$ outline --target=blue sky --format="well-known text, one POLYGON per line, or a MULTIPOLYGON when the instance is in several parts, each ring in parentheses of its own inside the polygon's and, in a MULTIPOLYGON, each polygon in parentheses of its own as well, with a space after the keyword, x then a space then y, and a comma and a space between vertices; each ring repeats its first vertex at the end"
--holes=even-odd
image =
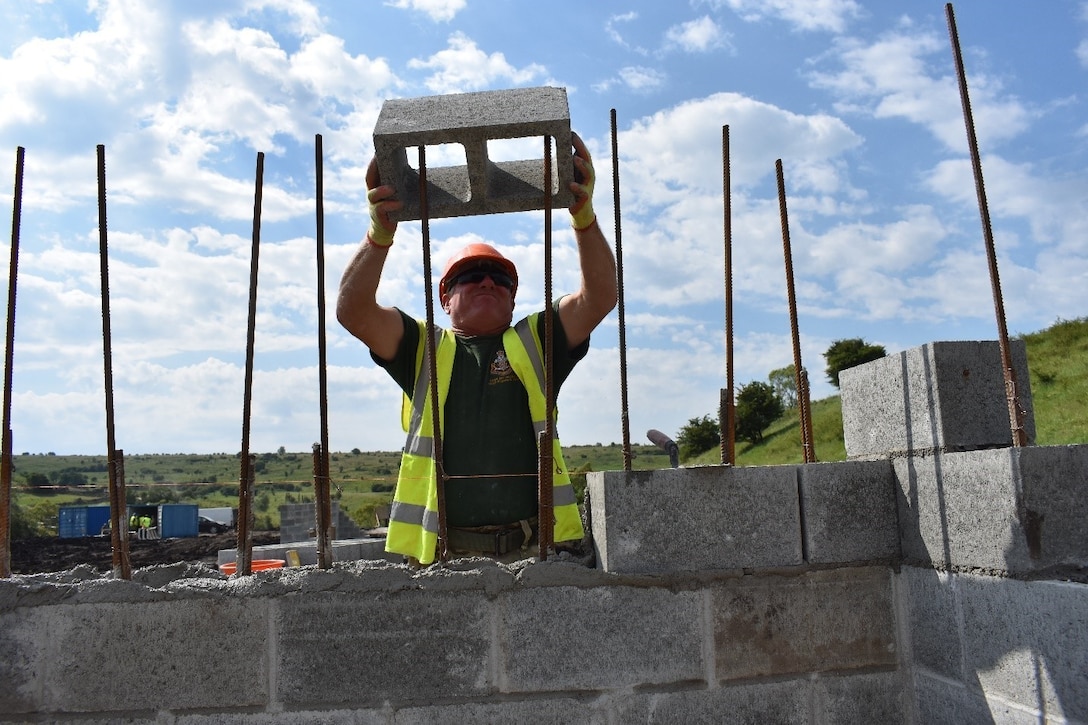
MULTIPOLYGON (((9 230, 16 146, 26 147, 12 414, 14 452, 104 453, 106 446, 98 250, 95 146, 106 145, 116 441, 127 452, 236 452, 240 446, 254 178, 257 151, 265 155, 251 450, 307 450, 319 437, 313 138, 323 135, 331 449, 394 450, 400 448, 399 391, 331 314, 340 274, 367 228, 363 175, 378 113, 385 98, 548 85, 567 88, 572 124, 593 151, 599 178, 595 204, 606 231, 614 229, 609 110, 617 112, 630 422, 635 443, 652 427, 674 435, 688 419, 714 413, 725 378, 721 127, 730 126, 736 384, 745 384, 793 362, 774 162, 783 160, 803 357, 816 399, 836 393, 825 377, 823 353, 835 339, 861 337, 895 352, 932 341, 996 339, 997 325, 943 2, 927 0, 701 0, 657 2, 426 0, 311 2, 300 0, 41 0, 0 5, 0 146, 8 173, 2 221, 9 230)), ((1088 312, 1088 2, 964 0, 954 6, 970 87, 1010 333, 1027 333, 1088 312)), ((565 443, 619 442, 622 438, 616 313, 594 333, 591 352, 562 389, 559 432, 565 443)), ((431 242, 437 265, 468 240, 495 243, 517 262, 522 278, 516 315, 527 314, 543 304, 543 215, 521 213, 432 221, 431 242)), ((379 294, 382 302, 425 314, 419 222, 402 224, 379 294)), ((577 285, 576 252, 564 212, 555 216, 554 286, 559 293, 577 285)))

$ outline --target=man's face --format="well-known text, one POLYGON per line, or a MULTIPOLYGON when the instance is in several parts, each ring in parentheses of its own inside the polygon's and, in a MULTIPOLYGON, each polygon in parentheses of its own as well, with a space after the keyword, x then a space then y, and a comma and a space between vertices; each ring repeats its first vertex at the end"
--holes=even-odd
POLYGON ((449 314, 453 328, 456 332, 467 335, 482 335, 499 334, 510 326, 514 306, 513 281, 499 266, 489 263, 468 266, 447 282, 447 290, 441 301, 443 309, 449 314))

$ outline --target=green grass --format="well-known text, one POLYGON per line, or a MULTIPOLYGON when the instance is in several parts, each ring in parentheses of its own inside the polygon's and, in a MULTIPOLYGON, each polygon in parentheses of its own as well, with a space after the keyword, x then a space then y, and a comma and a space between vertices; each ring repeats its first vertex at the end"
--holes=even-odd
MULTIPOLYGON (((1020 336, 1026 343, 1038 445, 1088 444, 1088 318, 1057 322, 1045 331, 1020 336)), ((131 496, 139 500, 167 500, 199 503, 201 507, 236 506, 240 463, 238 454, 159 454, 126 456, 124 460, 126 485, 131 496)), ((56 526, 56 507, 66 504, 95 504, 107 502, 108 481, 105 456, 25 454, 13 456, 13 491, 15 503, 44 527, 56 526), (56 481, 65 471, 83 473, 89 485, 35 490, 23 486, 29 474, 40 473, 56 481)), ((330 468, 333 490, 343 510, 364 526, 373 526, 373 507, 389 500, 401 457, 397 452, 351 452, 331 453, 330 468)), ((283 452, 258 454, 254 507, 259 524, 278 529, 280 504, 313 500, 312 453, 283 452)), ((757 466, 801 463, 803 459, 797 411, 791 410, 769 427, 759 445, 736 441, 737 466, 757 466)), ((816 459, 820 461, 846 460, 840 397, 835 396, 812 402, 812 412, 816 459)), ((623 450, 619 444, 567 446, 563 451, 572 474, 623 469, 623 450)), ((670 464, 666 453, 651 445, 632 444, 632 470, 663 469, 670 464)), ((720 452, 717 448, 682 463, 689 465, 719 464, 720 452)), ((576 486, 585 476, 575 475, 576 486)))

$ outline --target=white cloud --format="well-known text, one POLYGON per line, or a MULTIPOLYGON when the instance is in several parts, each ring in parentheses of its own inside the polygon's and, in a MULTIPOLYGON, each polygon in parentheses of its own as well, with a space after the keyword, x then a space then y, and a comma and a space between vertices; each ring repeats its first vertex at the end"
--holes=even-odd
POLYGON ((705 52, 722 47, 725 43, 724 34, 716 22, 707 15, 700 18, 670 27, 666 32, 666 41, 668 45, 679 47, 686 52, 705 52))
POLYGON ((474 41, 461 32, 456 32, 448 37, 448 47, 424 59, 413 58, 408 64, 409 68, 434 71, 425 81, 427 88, 436 93, 463 92, 484 89, 498 84, 519 86, 543 79, 547 70, 541 65, 533 63, 519 69, 509 63, 502 52, 488 54, 481 50, 474 41))
POLYGON ((466 0, 387 0, 386 4, 401 9, 408 9, 426 14, 435 22, 446 22, 451 20, 466 6, 466 0))
POLYGON ((849 21, 861 14, 861 6, 854 0, 706 0, 711 4, 719 7, 725 5, 749 22, 761 21, 769 18, 778 18, 786 21, 797 29, 807 31, 825 31, 840 33, 844 31, 849 21))

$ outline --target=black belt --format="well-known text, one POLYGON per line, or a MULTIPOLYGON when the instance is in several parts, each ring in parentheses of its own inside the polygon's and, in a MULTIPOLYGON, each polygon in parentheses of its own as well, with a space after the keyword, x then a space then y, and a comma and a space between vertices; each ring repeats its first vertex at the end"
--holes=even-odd
MULTIPOLYGON (((472 529, 447 527, 448 546, 449 550, 500 556, 520 548, 526 541, 526 531, 519 523, 504 527, 481 527, 472 529)), ((536 532, 537 524, 535 518, 526 523, 530 529, 529 537, 536 532)))

